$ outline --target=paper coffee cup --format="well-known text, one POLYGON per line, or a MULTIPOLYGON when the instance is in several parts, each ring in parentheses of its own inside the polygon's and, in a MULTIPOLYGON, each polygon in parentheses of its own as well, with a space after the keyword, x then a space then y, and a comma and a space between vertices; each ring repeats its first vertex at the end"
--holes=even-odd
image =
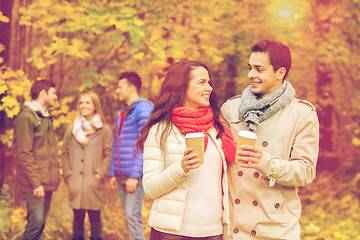
POLYGON ((242 145, 249 145, 254 146, 257 139, 257 135, 253 132, 244 130, 238 132, 238 136, 237 151, 240 150, 242 145))
POLYGON ((199 160, 199 165, 205 164, 204 163, 204 140, 205 136, 204 133, 200 132, 195 132, 197 133, 189 133, 185 135, 186 146, 189 148, 193 148, 192 153, 197 153, 200 161, 199 160))

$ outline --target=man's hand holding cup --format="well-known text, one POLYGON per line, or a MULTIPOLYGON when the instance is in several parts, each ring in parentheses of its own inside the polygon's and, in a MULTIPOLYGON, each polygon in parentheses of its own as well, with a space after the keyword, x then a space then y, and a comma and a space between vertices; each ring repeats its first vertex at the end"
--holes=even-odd
POLYGON ((235 162, 237 162, 241 167, 250 168, 256 168, 258 165, 262 155, 262 151, 254 146, 257 138, 257 136, 254 132, 246 131, 241 131, 238 133, 238 137, 237 152, 235 162))

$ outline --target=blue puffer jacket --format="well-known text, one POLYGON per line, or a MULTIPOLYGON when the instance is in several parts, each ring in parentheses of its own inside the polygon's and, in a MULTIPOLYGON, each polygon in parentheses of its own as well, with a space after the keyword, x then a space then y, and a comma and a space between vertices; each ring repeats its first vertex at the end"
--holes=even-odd
POLYGON ((121 109, 117 117, 117 125, 114 137, 113 151, 111 161, 109 176, 127 176, 131 178, 135 178, 139 179, 142 175, 143 169, 143 156, 140 150, 136 151, 136 144, 137 140, 140 135, 140 132, 147 119, 148 119, 151 113, 153 108, 153 104, 149 101, 143 98, 138 98, 132 105, 125 109, 126 108, 121 109), (120 122, 122 114, 126 109, 129 109, 128 113, 125 119, 124 125, 121 132, 119 137, 119 132, 120 122))

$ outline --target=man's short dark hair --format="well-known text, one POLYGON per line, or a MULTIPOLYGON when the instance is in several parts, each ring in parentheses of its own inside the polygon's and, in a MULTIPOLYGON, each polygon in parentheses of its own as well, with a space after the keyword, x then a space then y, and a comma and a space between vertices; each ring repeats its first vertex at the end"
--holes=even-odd
POLYGON ((55 83, 49 80, 43 79, 42 80, 38 80, 34 82, 32 86, 30 91, 31 95, 31 97, 33 100, 37 100, 39 96, 39 94, 42 90, 46 90, 44 91, 48 92, 50 88, 55 88, 55 83))
POLYGON ((257 43, 251 48, 251 52, 264 52, 268 55, 270 62, 273 67, 275 72, 280 68, 283 67, 287 70, 286 71, 284 78, 283 79, 284 81, 290 71, 292 59, 291 58, 291 53, 288 47, 280 42, 274 41, 267 39, 266 39, 257 43))
POLYGON ((137 73, 133 72, 124 72, 119 76, 119 80, 126 79, 127 79, 128 82, 136 87, 137 92, 140 93, 141 88, 142 84, 141 78, 140 77, 137 73))

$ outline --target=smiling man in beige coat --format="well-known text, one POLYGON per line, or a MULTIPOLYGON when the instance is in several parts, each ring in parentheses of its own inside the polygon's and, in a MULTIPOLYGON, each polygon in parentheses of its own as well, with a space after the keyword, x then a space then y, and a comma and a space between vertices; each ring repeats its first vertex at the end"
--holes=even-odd
POLYGON ((239 130, 249 130, 255 132, 258 136, 255 146, 242 146, 241 150, 237 152, 237 162, 230 164, 228 170, 229 182, 231 232, 224 239, 244 240, 255 239, 263 240, 280 239, 295 240, 300 239, 300 229, 299 220, 301 213, 301 204, 297 192, 297 187, 302 187, 311 183, 315 176, 319 144, 319 124, 315 108, 308 102, 295 98, 295 90, 285 79, 289 72, 291 65, 291 54, 289 48, 282 43, 268 40, 263 40, 253 46, 249 61, 249 71, 248 75, 251 85, 244 90, 241 96, 236 96, 228 100, 222 107, 222 114, 229 123, 236 138, 239 130))

